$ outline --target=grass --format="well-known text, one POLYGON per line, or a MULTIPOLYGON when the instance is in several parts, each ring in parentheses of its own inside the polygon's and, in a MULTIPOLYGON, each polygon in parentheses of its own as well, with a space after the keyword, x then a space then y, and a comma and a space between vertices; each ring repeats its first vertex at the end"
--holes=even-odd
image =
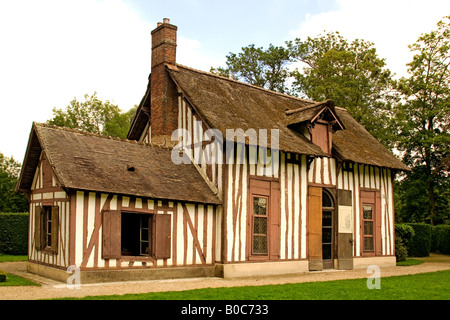
POLYGON ((397 262, 396 265, 399 266, 404 266, 419 265, 423 263, 424 263, 424 261, 416 259, 406 259, 405 261, 397 262))
POLYGON ((220 288, 211 288, 182 291, 159 292, 153 293, 100 296, 91 296, 83 298, 83 300, 450 300, 450 270, 411 275, 380 278, 380 289, 368 290, 367 285, 368 278, 361 279, 341 280, 334 281, 273 285, 220 288))
MULTIPOLYGON (((19 276, 14 275, 6 273, 6 281, 2 282, 0 282, 0 286, 40 286, 40 285, 36 283, 26 279, 19 276)), ((1 262, 10 262, 23 261, 27 261, 28 259, 27 255, 12 255, 0 254, 0 268, 1 266, 1 262)), ((0 273, 2 272, 0 269, 0 273)))
POLYGON ((6 276, 6 281, 4 282, 0 282, 0 287, 5 286, 40 286, 40 285, 36 283, 21 277, 7 273, 6 276))
POLYGON ((28 260, 28 256, 26 255, 9 255, 1 254, 0 252, 0 262, 9 262, 22 261, 26 261, 28 260))

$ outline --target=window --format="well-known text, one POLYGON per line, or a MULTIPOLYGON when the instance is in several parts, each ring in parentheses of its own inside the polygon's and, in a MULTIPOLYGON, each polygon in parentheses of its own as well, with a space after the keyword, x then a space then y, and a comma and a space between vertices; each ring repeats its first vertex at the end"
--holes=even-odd
POLYGON ((281 235, 280 226, 281 213, 280 206, 280 189, 279 182, 269 179, 262 179, 250 178, 250 191, 248 195, 248 210, 247 239, 246 252, 248 260, 276 260, 280 258, 280 239, 281 235))
POLYGON ((334 220, 333 222, 334 211, 334 207, 332 197, 327 190, 323 190, 322 193, 322 258, 324 261, 324 268, 333 268, 334 248, 334 232, 333 228, 334 220))
POLYGON ((151 234, 152 214, 143 214, 123 212, 121 218, 121 255, 126 256, 149 256, 151 252, 151 242, 152 236, 151 234))
POLYGON ((35 248, 38 250, 44 250, 42 249, 52 250, 56 253, 58 246, 58 240, 59 218, 59 206, 37 206, 35 209, 35 219, 34 224, 35 228, 34 233, 35 248))
POLYGON ((382 254, 381 219, 381 201, 380 192, 377 190, 361 190, 360 197, 360 251, 362 256, 374 256, 382 254))
POLYGON ((154 259, 168 259, 171 255, 171 247, 172 243, 171 236, 171 214, 165 214, 142 213, 128 212, 122 212, 118 210, 112 210, 110 211, 103 211, 102 216, 102 255, 103 259, 119 259, 127 256, 140 257, 146 257, 154 259))
POLYGON ((260 254, 267 255, 267 236, 268 214, 268 197, 254 196, 253 199, 253 229, 252 254, 260 254))
POLYGON ((363 205, 363 250, 366 252, 373 252, 374 250, 374 214, 373 205, 369 205, 365 204, 367 205, 363 205))
POLYGON ((52 214, 51 207, 43 207, 43 212, 45 229, 44 234, 45 232, 45 238, 46 240, 45 247, 50 246, 51 246, 52 240, 52 214))

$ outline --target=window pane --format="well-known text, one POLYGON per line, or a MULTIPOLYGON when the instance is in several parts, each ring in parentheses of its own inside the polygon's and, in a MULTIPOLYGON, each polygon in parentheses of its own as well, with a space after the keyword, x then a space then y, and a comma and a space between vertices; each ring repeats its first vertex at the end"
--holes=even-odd
POLYGON ((256 254, 267 254, 267 245, 266 236, 255 235, 254 237, 253 235, 253 253, 256 254))
POLYGON ((141 254, 145 255, 149 253, 148 247, 149 249, 149 243, 147 242, 141 242, 141 249, 140 254, 141 254))
POLYGON ((364 235, 373 235, 373 221, 364 221, 364 235))
POLYGON ((324 244, 322 247, 322 253, 323 259, 331 259, 331 245, 329 244, 324 244))
POLYGON ((257 215, 266 215, 267 199, 268 198, 254 197, 253 198, 253 206, 254 214, 257 215))
POLYGON ((374 249, 373 241, 373 237, 365 237, 364 240, 364 250, 367 251, 373 251, 374 249))
POLYGON ((323 190, 322 197, 322 206, 325 207, 329 208, 333 206, 332 203, 332 201, 328 193, 324 191, 323 190))
POLYGON ((369 220, 373 219, 373 210, 372 206, 368 205, 364 205, 363 208, 363 218, 369 220))
POLYGON ((323 228, 322 231, 322 242, 325 243, 331 243, 332 241, 332 229, 330 228, 323 228))
POLYGON ((328 211, 323 211, 322 224, 324 226, 332 226, 332 212, 328 211))
POLYGON ((267 218, 263 217, 254 217, 254 234, 267 234, 267 218))

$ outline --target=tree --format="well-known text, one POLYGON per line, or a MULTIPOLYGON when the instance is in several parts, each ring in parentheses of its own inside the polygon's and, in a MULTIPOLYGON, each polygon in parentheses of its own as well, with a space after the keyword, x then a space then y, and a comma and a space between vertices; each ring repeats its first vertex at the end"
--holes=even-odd
POLYGON ((97 98, 97 93, 95 92, 90 97, 87 93, 85 96, 85 102, 79 102, 75 97, 70 103, 65 110, 53 108, 53 118, 46 122, 53 125, 80 129, 86 131, 113 137, 126 138, 132 119, 136 111, 136 106, 127 112, 122 113, 118 106, 113 104, 108 101, 103 102, 97 98))
POLYGON ((287 91, 287 86, 286 82, 289 76, 289 72, 287 66, 290 60, 290 52, 285 48, 281 46, 277 47, 270 44, 268 49, 256 48, 254 44, 242 48, 242 52, 236 54, 231 52, 226 57, 227 68, 220 67, 216 68, 211 68, 211 72, 219 75, 224 76, 238 80, 257 86, 283 93, 287 91))
POLYGON ((396 100, 396 95, 394 89, 394 83, 390 70, 386 68, 385 60, 379 57, 373 43, 357 39, 350 43, 337 32, 330 32, 325 35, 321 35, 315 38, 308 37, 306 41, 302 41, 298 38, 287 43, 292 57, 295 61, 301 62, 304 66, 302 72, 297 69, 293 72, 294 79, 294 90, 313 100, 320 101, 328 99, 333 100, 336 105, 347 109, 351 115, 373 135, 386 146, 391 147, 393 138, 391 134, 393 131, 391 125, 392 105, 396 100))
POLYGON ((28 200, 26 196, 22 194, 15 192, 15 188, 18 181, 21 166, 19 162, 18 162, 12 158, 5 157, 1 152, 0 155, 0 212, 28 212, 28 200))
MULTIPOLYGON (((450 72, 449 68, 450 62, 450 15, 442 20, 438 22, 436 30, 421 35, 415 43, 409 46, 410 50, 415 53, 412 61, 407 64, 409 77, 400 79, 398 83, 398 90, 403 94, 403 101, 396 109, 396 119, 400 132, 397 148, 403 152, 403 158, 405 163, 413 167, 413 172, 420 172, 419 178, 426 186, 427 203, 428 211, 427 219, 434 224, 443 217, 438 217, 439 212, 448 219, 449 212, 448 185, 448 171, 443 163, 449 157, 450 135, 450 72)), ((407 188, 409 183, 405 183, 402 187, 407 188)), ((412 197, 407 197, 407 201, 411 201, 412 197)))
POLYGON ((336 105, 347 109, 351 115, 388 148, 392 146, 393 134, 391 119, 392 112, 391 108, 397 97, 395 93, 391 72, 386 68, 384 59, 379 58, 372 43, 361 40, 356 40, 350 43, 341 36, 338 32, 334 32, 314 38, 308 37, 305 42, 298 39, 286 42, 286 48, 270 45, 267 50, 250 45, 237 54, 231 53, 227 57, 227 68, 211 68, 211 72, 239 80, 268 89, 296 96, 301 96, 317 101, 332 99, 336 105), (303 64, 303 70, 288 71, 295 61, 303 64))

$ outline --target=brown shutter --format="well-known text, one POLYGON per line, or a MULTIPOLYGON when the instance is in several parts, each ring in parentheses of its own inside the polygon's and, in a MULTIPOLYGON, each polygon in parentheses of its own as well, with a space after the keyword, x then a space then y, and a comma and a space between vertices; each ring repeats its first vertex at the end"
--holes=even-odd
POLYGON ((281 217, 280 202, 280 186, 278 182, 271 182, 270 207, 271 208, 270 215, 270 228, 269 237, 270 241, 269 254, 269 260, 275 260, 280 258, 280 244, 281 238, 280 221, 281 217))
POLYGON ((154 259, 165 259, 170 258, 171 254, 171 214, 155 214, 154 217, 154 235, 153 239, 154 247, 153 245, 154 251, 154 259))
POLYGON ((37 250, 41 250, 44 242, 42 241, 42 237, 44 236, 43 215, 43 207, 39 206, 36 206, 35 209, 34 229, 34 233, 35 249, 37 250))
MULTIPOLYGON (((353 253, 352 249, 353 239, 353 233, 340 233, 339 230, 339 225, 338 225, 337 242, 337 247, 338 269, 341 270, 349 270, 353 269, 353 253)), ((338 190, 338 205, 337 211, 338 209, 338 224, 340 219, 341 212, 339 211, 340 207, 339 206, 343 206, 352 207, 352 191, 348 190, 338 190)))
POLYGON ((54 252, 57 252, 58 246, 58 236, 59 224, 59 208, 58 206, 54 206, 50 209, 52 210, 51 215, 52 222, 51 225, 51 247, 54 252))
POLYGON ((308 237, 309 249, 308 251, 309 255, 309 270, 323 270, 322 253, 322 187, 309 187, 308 202, 308 231, 309 239, 308 237))
POLYGON ((45 157, 42 161, 43 182, 43 187, 45 188, 53 186, 52 185, 52 179, 53 177, 52 173, 52 169, 47 159, 45 157))
POLYGON ((374 229, 375 235, 374 243, 375 247, 375 255, 382 255, 382 247, 381 226, 381 195, 379 191, 376 191, 375 194, 375 231, 374 229))
POLYGON ((119 259, 121 255, 121 212, 117 210, 113 210, 109 211, 103 211, 103 215, 102 234, 103 238, 102 245, 102 255, 103 259, 119 259))

